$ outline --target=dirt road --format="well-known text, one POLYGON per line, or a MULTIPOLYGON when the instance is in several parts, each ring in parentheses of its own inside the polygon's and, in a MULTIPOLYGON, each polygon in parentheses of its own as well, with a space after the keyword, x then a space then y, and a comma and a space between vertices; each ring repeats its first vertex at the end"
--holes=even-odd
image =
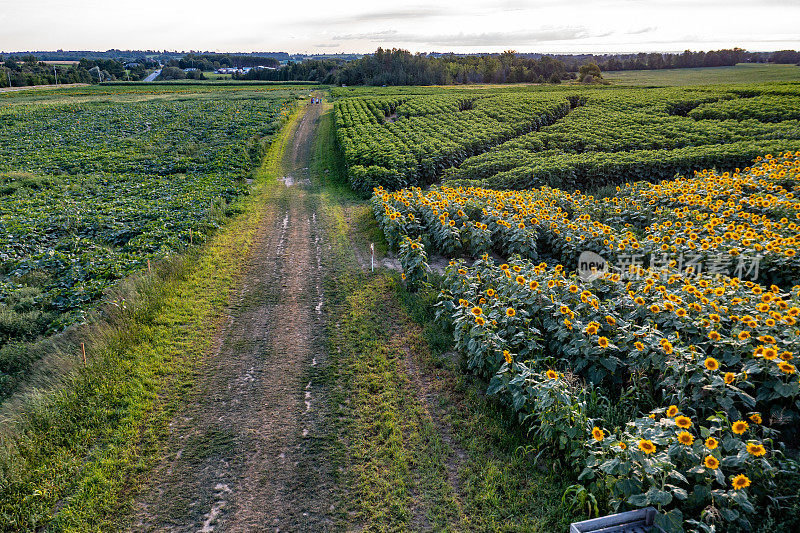
POLYGON ((300 121, 283 162, 285 186, 265 208, 258 238, 248 257, 243 286, 216 341, 215 352, 202 370, 190 404, 176 415, 170 429, 168 452, 136 506, 136 516, 130 526, 133 531, 327 531, 334 525, 333 475, 328 453, 334 436, 328 433, 333 425, 328 419, 324 373, 327 362, 324 348, 322 270, 323 231, 310 192, 309 155, 321 106, 310 105, 300 121))

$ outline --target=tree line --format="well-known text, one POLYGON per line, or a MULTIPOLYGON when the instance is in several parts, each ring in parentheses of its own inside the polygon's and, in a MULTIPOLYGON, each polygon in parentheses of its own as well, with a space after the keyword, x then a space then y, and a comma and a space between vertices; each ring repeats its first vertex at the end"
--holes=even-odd
POLYGON ((281 64, 276 57, 247 55, 227 54, 196 54, 190 53, 179 59, 173 59, 165 62, 165 66, 176 67, 182 69, 194 68, 204 71, 212 71, 220 68, 224 68, 228 67, 232 68, 253 67, 262 66, 276 68, 281 64))
POLYGON ((762 63, 797 64, 800 60, 800 52, 789 50, 774 52, 749 52, 740 48, 733 48, 705 52, 701 51, 694 52, 689 50, 679 53, 650 53, 594 55, 590 54, 570 55, 556 55, 555 58, 565 63, 567 70, 573 72, 578 70, 582 64, 596 63, 602 71, 644 70, 709 67, 732 66, 743 62, 762 63))
POLYGON ((277 70, 255 70, 239 76, 238 79, 284 81, 313 81, 330 84, 359 85, 446 85, 450 84, 543 82, 558 83, 562 80, 575 77, 574 73, 568 72, 563 62, 547 56, 536 59, 524 57, 513 51, 508 51, 498 55, 464 55, 447 54, 436 56, 421 53, 413 54, 406 50, 379 48, 376 52, 351 61, 344 62, 327 59, 321 60, 307 60, 300 63, 291 62, 277 70))
POLYGON ((750 52, 737 48, 704 52, 660 53, 617 54, 595 55, 590 54, 568 55, 521 54, 509 50, 500 54, 467 55, 411 53, 405 50, 379 48, 376 52, 351 61, 331 59, 307 59, 301 62, 291 62, 275 70, 257 70, 236 76, 237 79, 283 81, 312 81, 326 84, 365 85, 438 85, 480 83, 558 83, 565 79, 572 79, 587 66, 596 65, 600 70, 591 77, 597 79, 600 71, 637 70, 731 66, 744 62, 769 62, 789 64, 800 62, 800 52, 790 50, 777 52, 750 52))

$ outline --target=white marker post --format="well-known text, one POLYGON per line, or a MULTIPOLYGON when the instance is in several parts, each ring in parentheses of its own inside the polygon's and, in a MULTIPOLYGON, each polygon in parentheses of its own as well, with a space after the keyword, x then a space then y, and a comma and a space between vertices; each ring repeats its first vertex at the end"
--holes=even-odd
POLYGON ((374 243, 371 243, 371 271, 374 272, 374 243))

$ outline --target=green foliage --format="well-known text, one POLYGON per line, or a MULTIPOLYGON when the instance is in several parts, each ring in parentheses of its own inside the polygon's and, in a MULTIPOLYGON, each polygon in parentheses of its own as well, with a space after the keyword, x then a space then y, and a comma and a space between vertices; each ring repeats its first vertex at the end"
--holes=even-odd
POLYGON ((445 180, 473 180, 482 186, 521 189, 546 185, 568 190, 592 188, 638 180, 657 182, 704 168, 732 169, 743 167, 758 155, 800 147, 800 128, 792 107, 797 99, 797 94, 770 94, 771 89, 754 87, 747 96, 764 91, 764 96, 749 99, 727 88, 695 90, 678 89, 620 90, 586 92, 584 104, 554 124, 508 141, 445 171, 445 180), (712 116, 710 110, 736 108, 750 105, 738 115, 726 115, 721 111, 712 116), (746 109, 761 110, 747 113, 746 109))
POLYGON ((337 139, 343 152, 353 189, 366 195, 376 186, 398 189, 410 185, 431 183, 447 168, 460 164, 466 158, 478 154, 503 141, 552 123, 567 113, 570 107, 563 95, 534 94, 526 95, 501 95, 484 94, 467 99, 460 95, 448 96, 422 97, 411 99, 396 97, 376 99, 343 99, 335 103, 337 139))
POLYGON ((591 81, 595 78, 602 79, 602 75, 599 66, 595 63, 589 63, 582 65, 579 69, 579 75, 578 80, 581 82, 587 82, 591 81))
MULTIPOLYGON (((40 335, 54 333, 84 319, 106 290, 117 281, 150 264, 203 242, 230 216, 239 212, 237 201, 250 192, 246 180, 263 156, 265 147, 291 110, 296 94, 294 90, 217 92, 203 91, 186 95, 182 89, 137 90, 116 90, 112 99, 108 90, 62 90, 54 100, 33 101, 17 97, 8 98, 0 108, 0 276, 0 351, 5 343, 35 340, 40 335)), ((0 359, 0 377, 14 380, 23 375, 34 361, 3 350, 0 359)), ((11 393, 13 387, 3 388, 0 399, 11 393)))
POLYGON ((414 291, 427 285, 428 281, 428 269, 427 256, 424 245, 418 240, 414 241, 407 237, 399 243, 399 253, 398 253, 403 270, 402 276, 410 290, 414 291))

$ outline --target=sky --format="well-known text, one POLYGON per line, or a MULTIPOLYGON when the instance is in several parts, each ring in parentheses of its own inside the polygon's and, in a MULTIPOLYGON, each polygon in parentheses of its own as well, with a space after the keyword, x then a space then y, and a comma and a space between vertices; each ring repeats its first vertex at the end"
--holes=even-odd
POLYGON ((0 0, 0 51, 140 49, 225 52, 282 51, 293 53, 368 53, 379 47, 408 49, 413 52, 499 52, 510 49, 521 52, 570 53, 707 50, 737 46, 754 51, 800 49, 800 0, 503 0, 499 1, 445 0, 430 2, 343 0, 328 1, 210 0, 0 0))

